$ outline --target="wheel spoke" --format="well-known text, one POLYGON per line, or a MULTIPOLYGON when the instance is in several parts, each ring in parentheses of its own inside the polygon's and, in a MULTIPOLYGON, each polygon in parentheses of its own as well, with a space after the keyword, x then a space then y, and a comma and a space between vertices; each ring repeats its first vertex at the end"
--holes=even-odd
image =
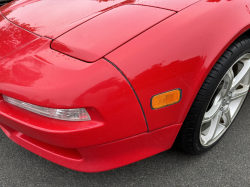
POLYGON ((216 97, 214 103, 220 102, 230 91, 232 86, 234 77, 234 73, 231 67, 226 74, 223 80, 224 80, 224 82, 220 91, 216 97))
POLYGON ((234 77, 234 73, 232 69, 233 68, 230 68, 227 73, 225 77, 224 78, 225 83, 224 83, 223 87, 224 93, 223 97, 227 95, 228 94, 230 90, 233 85, 234 77))
POLYGON ((227 127, 231 124, 232 120, 232 118, 231 113, 229 107, 228 110, 223 113, 224 117, 225 115, 226 120, 225 120, 223 125, 227 127))
POLYGON ((209 111, 206 112, 203 119, 202 123, 206 123, 210 121, 217 115, 220 110, 221 106, 221 102, 219 102, 213 105, 212 106, 209 111))
POLYGON ((246 95, 247 94, 249 89, 249 85, 240 85, 243 87, 240 89, 235 90, 232 94, 232 99, 230 100, 235 100, 246 95))
POLYGON ((233 80, 233 83, 231 89, 233 91, 237 89, 237 88, 240 84, 241 83, 244 81, 244 83, 249 84, 249 78, 250 80, 249 73, 250 65, 249 60, 245 59, 243 59, 240 61, 244 64, 241 70, 236 76, 233 80))
POLYGON ((220 126, 220 121, 222 117, 222 112, 219 112, 217 116, 215 116, 217 117, 213 119, 215 124, 216 124, 216 129, 214 131, 211 139, 215 138, 217 134, 216 133, 218 129, 220 126))
POLYGON ((215 137, 217 130, 220 125, 220 120, 222 116, 222 112, 221 111, 217 113, 211 121, 211 122, 208 132, 207 131, 206 135, 202 135, 201 133, 201 137, 204 144, 206 144, 215 137))

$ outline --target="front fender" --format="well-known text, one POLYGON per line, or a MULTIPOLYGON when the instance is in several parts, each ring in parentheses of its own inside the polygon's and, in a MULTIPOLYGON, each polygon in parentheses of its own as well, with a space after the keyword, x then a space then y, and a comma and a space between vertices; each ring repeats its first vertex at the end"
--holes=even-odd
POLYGON ((203 0, 167 19, 142 34, 105 57, 122 70, 134 88, 142 104, 150 130, 157 129, 166 126, 183 122, 204 80, 213 66, 228 46, 240 35, 250 28, 250 4, 248 0, 235 1, 223 0, 203 0), (182 100, 177 104, 157 110, 152 110, 150 106, 150 101, 153 95, 172 90, 177 88, 182 88, 182 100))

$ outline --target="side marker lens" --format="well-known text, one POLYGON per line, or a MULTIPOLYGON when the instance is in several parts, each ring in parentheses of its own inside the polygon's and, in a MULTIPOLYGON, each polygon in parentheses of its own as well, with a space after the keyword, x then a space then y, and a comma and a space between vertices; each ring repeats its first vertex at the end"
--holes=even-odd
POLYGON ((175 89, 177 90, 174 90, 166 92, 153 96, 151 103, 151 105, 153 109, 157 109, 167 106, 172 105, 179 102, 181 98, 181 90, 179 89, 175 89))

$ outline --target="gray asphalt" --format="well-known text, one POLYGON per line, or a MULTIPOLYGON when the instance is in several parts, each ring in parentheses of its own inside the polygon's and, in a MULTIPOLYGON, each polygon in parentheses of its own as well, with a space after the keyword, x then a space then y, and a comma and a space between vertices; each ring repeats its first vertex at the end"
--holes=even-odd
POLYGON ((140 186, 197 186, 250 186, 250 103, 250 95, 249 95, 242 109, 236 118, 231 127, 220 142, 212 150, 201 156, 192 156, 181 152, 173 148, 160 154, 124 167, 110 171, 92 174, 76 172, 60 166, 46 160, 32 153, 17 145, 7 138, 1 130, 0 133, 0 186, 8 187, 21 186, 86 186, 140 186))

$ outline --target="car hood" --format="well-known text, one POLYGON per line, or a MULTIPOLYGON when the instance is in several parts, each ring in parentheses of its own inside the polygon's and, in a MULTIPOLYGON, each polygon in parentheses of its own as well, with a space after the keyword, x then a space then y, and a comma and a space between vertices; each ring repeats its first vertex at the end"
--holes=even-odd
MULTIPOLYGON (((15 51, 24 46, 37 39, 38 38, 35 34, 28 32, 21 28, 11 23, 7 20, 1 15, 0 16, 0 60, 14 51, 15 51)), ((3 76, 3 74, 0 75, 3 76)))
POLYGON ((175 11, 177 12, 194 3, 200 0, 167 0, 163 1, 141 0, 59 0, 15 0, 0 8, 0 10, 5 17, 12 22, 17 25, 38 35, 43 36, 49 35, 47 37, 53 38, 61 34, 65 32, 65 29, 62 28, 66 26, 66 31, 78 25, 71 24, 73 23, 80 24, 110 9, 116 6, 128 4, 134 4, 150 6, 162 8, 175 11), (51 32, 58 30, 61 29, 61 33, 60 32, 56 35, 50 35, 51 32))

